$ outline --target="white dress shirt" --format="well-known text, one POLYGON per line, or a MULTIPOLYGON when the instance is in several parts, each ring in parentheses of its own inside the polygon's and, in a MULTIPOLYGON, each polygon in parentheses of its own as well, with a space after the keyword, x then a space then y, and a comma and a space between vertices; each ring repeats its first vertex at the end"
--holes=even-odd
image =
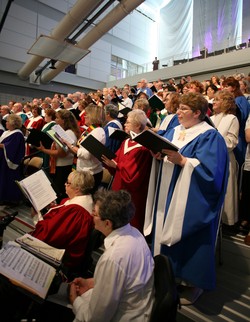
MULTIPOLYGON (((97 174, 103 170, 102 162, 100 162, 97 158, 93 156, 90 152, 80 145, 80 146, 77 153, 77 164, 76 169, 79 171, 89 171, 93 174, 97 174)), ((105 145, 106 139, 104 129, 100 127, 98 127, 93 130, 92 130, 90 134, 94 136, 100 142, 105 145)))
POLYGON ((151 253, 141 233, 129 224, 115 230, 104 239, 105 251, 98 261, 95 271, 94 278, 94 288, 77 297, 73 304, 73 310, 76 316, 74 322, 126 322, 130 321, 139 322, 145 322, 149 321, 153 303, 153 289, 154 279, 153 275, 154 263, 151 253))

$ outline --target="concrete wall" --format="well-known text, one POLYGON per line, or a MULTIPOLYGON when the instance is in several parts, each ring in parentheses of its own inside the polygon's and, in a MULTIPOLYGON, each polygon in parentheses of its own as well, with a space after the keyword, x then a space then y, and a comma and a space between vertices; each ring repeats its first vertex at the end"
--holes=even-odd
POLYGON ((202 81, 206 79, 210 79, 212 75, 217 74, 215 75, 221 76, 222 74, 226 75, 231 75, 237 73, 243 73, 248 74, 250 71, 250 48, 240 50, 229 53, 225 53, 221 55, 205 58, 207 59, 198 59, 198 60, 170 67, 166 67, 153 72, 149 72, 124 79, 121 80, 108 82, 107 85, 109 87, 116 85, 121 88, 126 82, 131 85, 135 85, 140 79, 145 78, 150 82, 154 81, 158 79, 167 80, 171 78, 179 79, 182 76, 191 75, 195 79, 202 81))
MULTIPOLYGON (((68 85, 72 85, 77 91, 79 86, 84 91, 89 91, 95 89, 104 87, 109 78, 111 69, 111 54, 116 55, 139 64, 150 59, 150 49, 147 45, 148 40, 147 37, 141 37, 142 33, 149 35, 153 22, 137 12, 134 11, 120 22, 90 48, 91 52, 77 64, 77 76, 72 77, 72 75, 63 72, 51 82, 55 88, 57 83, 65 84, 65 90, 68 85)), ((0 70, 11 73, 13 79, 20 69, 32 56, 26 53, 31 48, 35 41, 41 34, 45 35, 49 35, 70 8, 76 1, 56 0, 58 1, 15 0, 11 5, 9 12, 0 36, 0 70)), ((34 85, 23 81, 15 80, 13 82, 25 87, 34 85)), ((50 91, 51 87, 50 84, 46 87, 40 86, 40 89, 50 91)), ((5 6, 0 4, 0 18, 5 6)), ((45 59, 40 65, 42 68, 49 59, 45 59)), ((1 77, 0 82, 6 83, 1 77)), ((83 38, 84 32, 81 36, 83 38)))

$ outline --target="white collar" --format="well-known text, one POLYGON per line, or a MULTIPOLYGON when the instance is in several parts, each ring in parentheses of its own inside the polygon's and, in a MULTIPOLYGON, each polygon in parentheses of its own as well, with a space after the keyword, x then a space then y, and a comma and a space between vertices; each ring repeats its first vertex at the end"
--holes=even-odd
POLYGON ((193 140, 198 136, 203 133, 207 131, 207 130, 214 129, 214 128, 210 126, 207 122, 203 121, 199 123, 187 129, 186 129, 181 125, 177 126, 175 129, 174 136, 172 142, 174 144, 180 148, 180 149, 187 144, 193 140), (184 139, 180 140, 180 136, 181 132, 185 132, 185 134, 184 139))
POLYGON ((138 143, 134 145, 129 147, 128 145, 130 138, 129 138, 127 139, 126 140, 124 146, 124 154, 125 154, 136 148, 141 147, 142 145, 138 143))
POLYGON ((66 205, 76 204, 84 208, 91 214, 93 210, 93 200, 91 195, 84 195, 82 196, 76 196, 71 199, 68 200, 63 204, 66 205))
POLYGON ((112 120, 107 123, 107 127, 110 123, 114 123, 118 125, 117 126, 122 130, 122 128, 123 130, 122 125, 119 120, 115 119, 112 120))
POLYGON ((107 249, 112 246, 112 245, 116 239, 120 237, 121 235, 128 234, 131 229, 131 225, 129 223, 126 225, 121 227, 114 230, 104 239, 104 243, 105 249, 107 249))
POLYGON ((4 132, 3 133, 0 138, 0 143, 6 138, 15 133, 19 133, 18 132, 22 134, 22 131, 18 129, 16 129, 11 131, 9 130, 8 130, 4 132))
POLYGON ((93 210, 93 200, 91 195, 85 195, 81 196, 76 196, 71 199, 68 199, 64 204, 55 206, 55 207, 50 208, 48 212, 52 211, 51 210, 65 206, 72 205, 78 205, 85 209, 86 210, 91 214, 93 210))

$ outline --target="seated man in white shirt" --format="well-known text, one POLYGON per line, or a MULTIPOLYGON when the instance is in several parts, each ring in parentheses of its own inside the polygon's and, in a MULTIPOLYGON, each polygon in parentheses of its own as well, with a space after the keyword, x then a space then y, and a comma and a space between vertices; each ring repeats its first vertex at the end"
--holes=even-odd
POLYGON ((103 233, 106 237, 104 241, 105 251, 98 261, 95 271, 94 278, 90 279, 76 278, 71 284, 69 296, 75 315, 75 322, 91 321, 98 322, 118 321, 123 322, 132 321, 136 322, 149 321, 153 302, 154 279, 153 275, 154 263, 152 256, 144 238, 138 230, 130 225, 129 223, 134 214, 135 210, 129 192, 122 191, 99 191, 95 194, 94 199, 95 204, 93 214, 95 228, 103 233))

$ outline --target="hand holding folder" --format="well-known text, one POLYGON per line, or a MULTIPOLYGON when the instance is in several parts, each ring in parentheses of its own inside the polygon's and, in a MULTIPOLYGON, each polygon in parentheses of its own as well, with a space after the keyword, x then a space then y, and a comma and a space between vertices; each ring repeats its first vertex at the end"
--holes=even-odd
POLYGON ((59 124, 55 124, 50 130, 46 132, 49 137, 58 144, 60 148, 61 148, 66 152, 68 151, 68 147, 66 143, 64 142, 66 142, 69 144, 73 144, 74 142, 74 141, 59 124))
POLYGON ((102 155, 104 155, 109 159, 111 160, 115 158, 116 156, 116 154, 109 149, 94 137, 93 135, 89 134, 81 143, 81 145, 93 155, 100 161, 102 162, 102 155))

